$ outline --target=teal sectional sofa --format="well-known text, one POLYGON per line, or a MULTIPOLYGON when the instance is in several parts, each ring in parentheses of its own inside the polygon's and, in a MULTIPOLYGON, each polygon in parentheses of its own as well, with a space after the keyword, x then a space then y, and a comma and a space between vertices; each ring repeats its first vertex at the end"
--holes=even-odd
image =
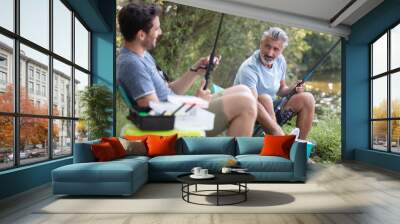
POLYGON ((181 174, 190 172, 193 167, 199 166, 208 169, 212 172, 219 172, 222 167, 226 165, 228 160, 235 159, 242 168, 247 168, 249 172, 255 176, 257 182, 304 182, 306 178, 306 167, 307 163, 306 152, 306 143, 296 142, 291 146, 290 159, 272 156, 259 156, 263 143, 263 137, 240 137, 236 138, 228 137, 184 137, 177 140, 177 155, 152 157, 142 156, 128 156, 121 159, 105 162, 96 162, 89 145, 99 142, 95 141, 75 144, 74 163, 52 170, 52 185, 54 194, 81 195, 132 195, 142 186, 148 182, 176 181, 176 177, 181 174))

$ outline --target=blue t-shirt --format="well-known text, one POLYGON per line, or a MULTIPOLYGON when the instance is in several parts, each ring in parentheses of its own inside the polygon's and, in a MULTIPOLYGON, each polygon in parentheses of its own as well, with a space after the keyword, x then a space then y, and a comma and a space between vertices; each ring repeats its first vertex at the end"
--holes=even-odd
POLYGON ((117 77, 117 81, 122 84, 125 90, 130 97, 136 101, 140 98, 150 94, 155 93, 160 101, 167 101, 168 95, 174 94, 172 90, 168 85, 163 74, 157 70, 156 64, 154 58, 146 51, 143 58, 132 51, 124 47, 123 46, 117 59, 117 65, 116 69, 117 77))
POLYGON ((285 59, 283 55, 278 56, 273 63, 272 68, 268 68, 261 63, 260 57, 259 50, 256 50, 252 55, 243 62, 239 69, 237 73, 234 81, 234 85, 243 84, 256 91, 258 95, 263 95, 267 94, 274 98, 279 89, 281 80, 285 80, 286 68, 287 67, 285 59))

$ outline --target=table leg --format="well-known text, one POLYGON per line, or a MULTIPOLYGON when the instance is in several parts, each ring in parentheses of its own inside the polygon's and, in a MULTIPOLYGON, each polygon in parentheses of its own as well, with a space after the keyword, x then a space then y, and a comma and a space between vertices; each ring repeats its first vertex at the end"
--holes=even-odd
POLYGON ((245 184, 245 201, 247 201, 247 191, 248 193, 247 185, 247 181, 245 184))
POLYGON ((217 206, 219 206, 219 184, 217 184, 217 206))

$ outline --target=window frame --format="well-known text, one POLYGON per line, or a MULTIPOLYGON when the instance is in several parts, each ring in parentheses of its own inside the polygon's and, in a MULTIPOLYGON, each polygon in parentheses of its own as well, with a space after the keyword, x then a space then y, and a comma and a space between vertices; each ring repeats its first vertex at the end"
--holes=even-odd
MULTIPOLYGON (((53 75, 53 58, 71 67, 71 92, 73 95, 71 104, 74 105, 76 95, 74 86, 75 78, 75 68, 89 76, 88 86, 92 86, 92 66, 91 58, 92 42, 91 44, 92 31, 80 16, 72 8, 65 0, 59 0, 71 13, 70 23, 71 21, 71 58, 67 59, 53 51, 53 20, 54 22, 53 13, 53 0, 47 0, 49 4, 49 45, 48 49, 27 39, 20 35, 20 0, 13 0, 14 19, 14 30, 12 31, 0 26, 0 34, 13 40, 13 60, 12 69, 14 80, 14 108, 13 112, 0 112, 0 116, 5 117, 11 116, 13 119, 13 144, 14 164, 10 167, 0 168, 0 172, 21 167, 45 162, 50 160, 63 158, 72 156, 74 151, 75 135, 75 129, 76 123, 80 118, 75 116, 75 108, 72 106, 70 115, 60 116, 53 115, 53 75), (20 48, 21 44, 48 56, 48 81, 45 86, 45 93, 48 97, 48 111, 46 115, 21 113, 20 110, 20 68, 21 63, 20 48), (41 160, 37 162, 21 164, 20 157, 20 118, 43 118, 47 119, 48 125, 47 147, 48 155, 41 160), (53 138, 53 122, 57 120, 71 121, 71 154, 60 156, 54 156, 53 138), (74 21, 75 17, 81 23, 88 32, 88 70, 75 63, 75 28, 74 21)), ((26 82, 33 81, 34 85, 39 82, 42 87, 41 70, 38 82, 36 82, 36 69, 34 66, 33 75, 33 79, 30 79, 29 69, 31 65, 27 64, 26 82)), ((41 94, 37 96, 43 96, 41 94)))
POLYGON ((391 30, 397 26, 400 25, 400 21, 398 21, 389 27, 385 29, 385 31, 380 34, 368 44, 369 50, 369 105, 369 150, 384 152, 394 154, 400 154, 400 152, 392 152, 392 121, 400 121, 400 117, 392 117, 392 101, 391 94, 392 88, 391 83, 392 75, 394 75, 400 71, 400 67, 391 69, 391 50, 392 52, 391 43, 391 30), (387 95, 387 109, 386 107, 387 113, 385 118, 373 118, 373 81, 382 77, 386 77, 387 95), (387 33, 387 64, 386 71, 382 73, 374 75, 373 72, 373 44, 385 35, 387 33), (387 131, 386 146, 386 151, 374 148, 373 123, 377 121, 386 121, 387 131))

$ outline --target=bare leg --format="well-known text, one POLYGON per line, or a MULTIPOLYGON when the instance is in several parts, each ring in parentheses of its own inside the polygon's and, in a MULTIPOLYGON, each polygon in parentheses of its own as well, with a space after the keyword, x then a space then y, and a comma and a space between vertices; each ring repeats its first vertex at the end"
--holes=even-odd
POLYGON ((302 92, 304 93, 299 93, 290 98, 286 105, 284 109, 291 109, 295 112, 297 113, 297 120, 296 124, 299 129, 300 129, 300 133, 299 138, 305 140, 307 137, 312 126, 312 121, 314 116, 315 108, 315 102, 314 98, 312 94, 307 92, 302 92))
POLYGON ((261 104, 265 109, 271 117, 272 119, 276 121, 275 113, 274 111, 273 102, 272 98, 268 95, 259 95, 258 98, 258 102, 262 103, 261 104))
POLYGON ((282 129, 277 123, 275 119, 274 120, 275 116, 272 117, 266 110, 263 105, 259 102, 258 101, 257 108, 257 121, 261 124, 264 129, 265 132, 274 135, 284 135, 284 133, 282 129))
POLYGON ((223 96, 221 97, 223 104, 224 112, 230 124, 228 128, 227 134, 230 136, 251 136, 253 131, 255 121, 257 114, 256 101, 248 88, 242 85, 238 85, 225 90, 223 96))

